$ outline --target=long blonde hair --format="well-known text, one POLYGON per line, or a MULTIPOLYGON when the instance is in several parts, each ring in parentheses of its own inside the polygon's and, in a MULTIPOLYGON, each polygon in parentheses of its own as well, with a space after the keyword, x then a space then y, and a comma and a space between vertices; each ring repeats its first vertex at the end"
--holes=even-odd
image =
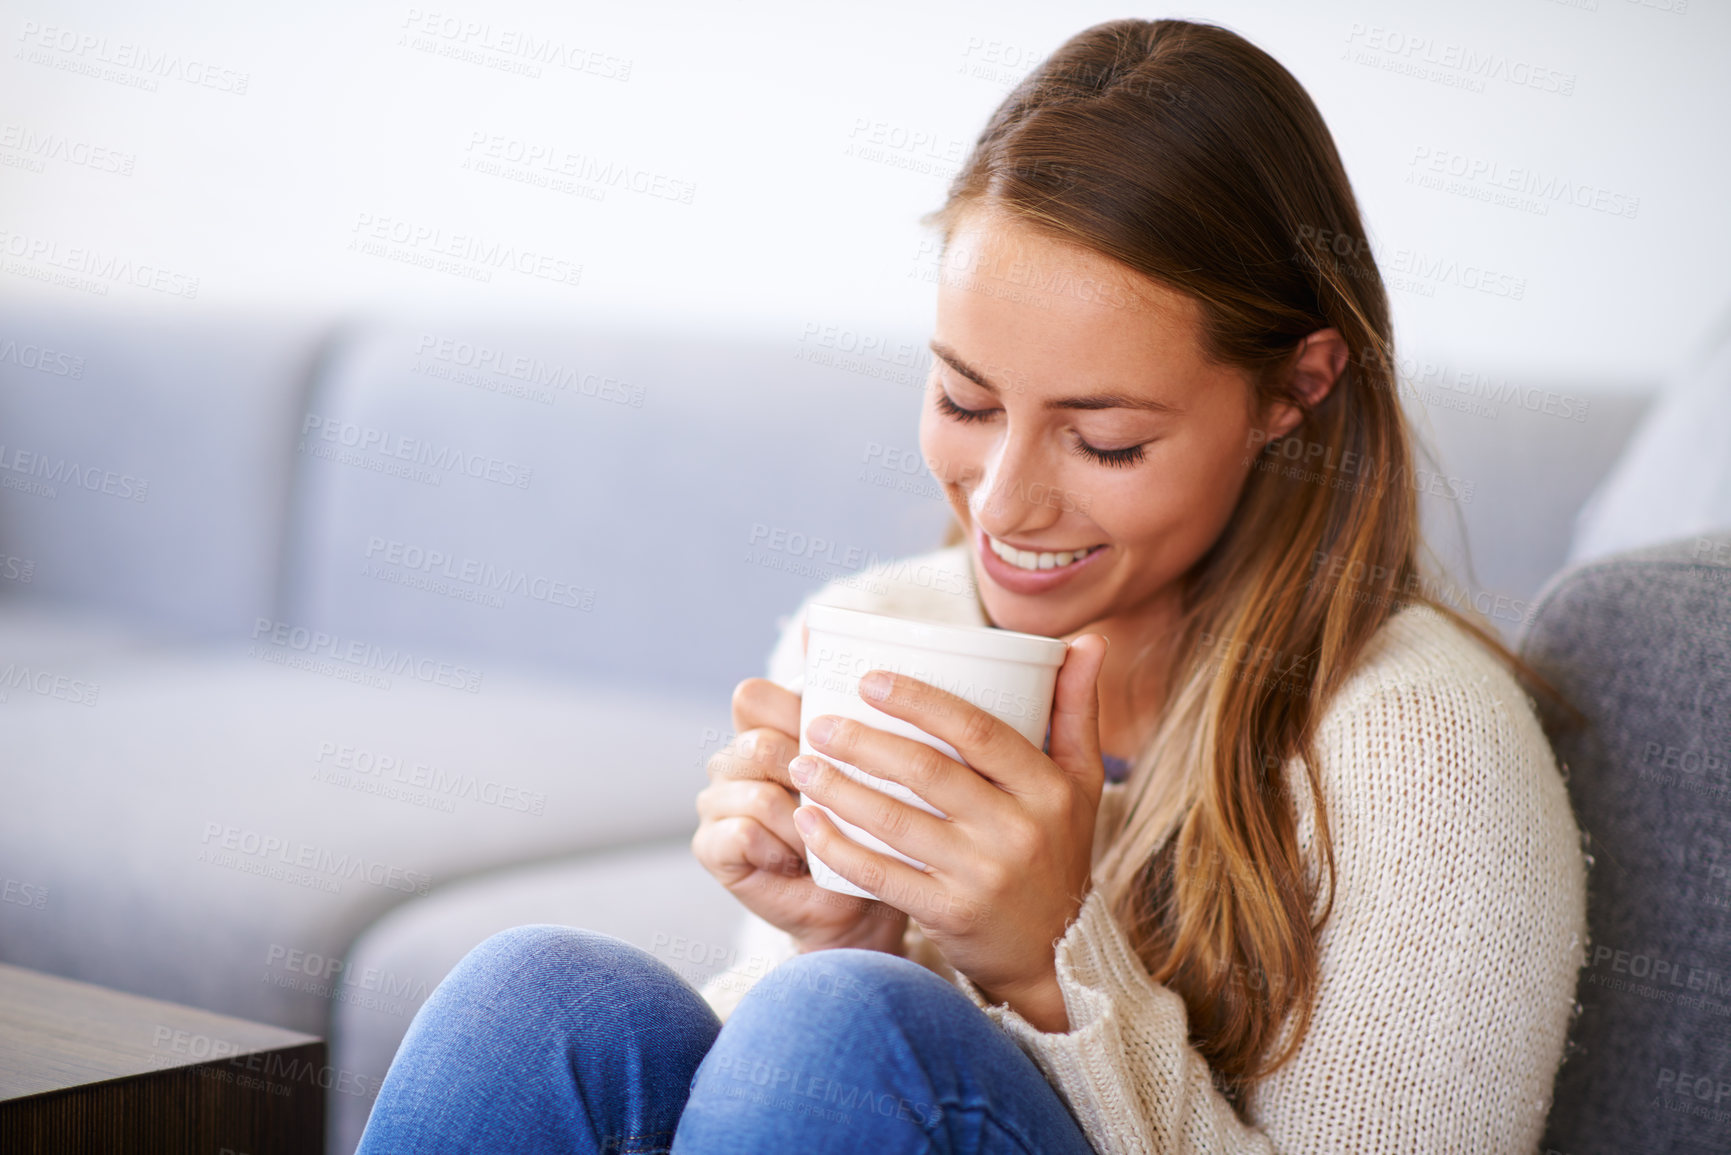
MULTIPOLYGON (((1421 569, 1414 448, 1398 397, 1389 306, 1346 173, 1322 117, 1299 83, 1266 52, 1211 24, 1124 19, 1100 24, 1073 36, 1018 85, 993 114, 938 210, 924 218, 948 239, 963 210, 985 203, 1051 235, 1098 252, 1199 301, 1208 356, 1250 370, 1257 401, 1297 404, 1305 417, 1286 437, 1247 449, 1257 460, 1224 533, 1183 579, 1183 609, 1176 637, 1136 655, 1135 670, 1157 663, 1169 692, 1159 725, 1131 767, 1123 818, 1094 875, 1151 976, 1184 998, 1191 1039, 1230 1098, 1288 1061, 1304 1039, 1317 990, 1317 937, 1332 911, 1336 870, 1313 744, 1322 713, 1375 634, 1399 608, 1418 602, 1466 627, 1539 693, 1555 693, 1490 631, 1440 598, 1421 569), (1351 353, 1346 370, 1325 399, 1311 408, 1289 390, 1286 371, 1302 338, 1324 327, 1340 331, 1351 353), (1308 875, 1298 845, 1296 797, 1281 771, 1297 757, 1308 780, 1319 870, 1308 875)), ((961 541, 961 527, 952 522, 945 545, 961 541)))

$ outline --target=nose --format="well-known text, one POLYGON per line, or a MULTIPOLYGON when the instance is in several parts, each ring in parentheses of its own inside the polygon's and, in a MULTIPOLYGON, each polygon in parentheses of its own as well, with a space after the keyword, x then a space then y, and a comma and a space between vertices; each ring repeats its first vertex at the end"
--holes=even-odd
POLYGON ((1031 437, 1018 437, 1012 432, 1006 432, 987 457, 984 470, 969 495, 969 512, 973 521, 995 537, 1010 538, 1030 536, 1052 525, 1061 515, 1061 509, 1040 497, 1055 490, 1048 477, 1049 471, 1040 445, 1031 437))

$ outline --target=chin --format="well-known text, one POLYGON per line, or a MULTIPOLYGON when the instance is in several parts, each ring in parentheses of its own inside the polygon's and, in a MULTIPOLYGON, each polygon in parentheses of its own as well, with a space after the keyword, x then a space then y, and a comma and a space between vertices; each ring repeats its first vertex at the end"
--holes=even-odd
POLYGON ((1066 612, 1064 608, 1042 599, 1016 596, 991 586, 989 578, 975 576, 991 624, 997 628, 1049 637, 1062 637, 1077 628, 1071 621, 1076 615, 1066 612))

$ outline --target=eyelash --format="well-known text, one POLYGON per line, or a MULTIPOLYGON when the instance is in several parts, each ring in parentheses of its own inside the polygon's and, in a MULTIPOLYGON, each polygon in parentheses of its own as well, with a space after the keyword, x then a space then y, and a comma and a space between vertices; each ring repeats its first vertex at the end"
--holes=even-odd
MULTIPOLYGON (((1097 449, 1078 439, 1074 452, 1102 464, 1117 467, 1130 467, 1142 461, 1144 456, 1143 446, 1139 445, 1115 450, 1097 449)), ((976 422, 988 419, 992 411, 965 409, 955 404, 944 391, 938 390, 936 398, 937 409, 947 417, 962 422, 976 422)))

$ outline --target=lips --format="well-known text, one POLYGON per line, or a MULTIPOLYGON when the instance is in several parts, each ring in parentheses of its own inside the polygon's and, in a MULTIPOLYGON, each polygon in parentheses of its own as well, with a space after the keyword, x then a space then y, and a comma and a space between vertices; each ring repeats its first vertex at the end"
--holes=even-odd
POLYGON ((1071 550, 1051 551, 1027 550, 1014 547, 987 534, 987 542, 992 551, 1007 563, 1027 571, 1042 571, 1065 566, 1104 546, 1094 545, 1071 550))
POLYGON ((1053 565, 1045 569, 1024 569, 1000 556, 990 535, 975 525, 976 551, 980 567, 995 584, 1013 593, 1029 595, 1043 594, 1069 582, 1098 564, 1098 559, 1108 553, 1110 547, 1103 545, 1087 547, 1078 558, 1076 551, 1052 551, 1053 565), (1064 552, 1071 553, 1071 561, 1063 565, 1056 564, 1058 555, 1064 552))

